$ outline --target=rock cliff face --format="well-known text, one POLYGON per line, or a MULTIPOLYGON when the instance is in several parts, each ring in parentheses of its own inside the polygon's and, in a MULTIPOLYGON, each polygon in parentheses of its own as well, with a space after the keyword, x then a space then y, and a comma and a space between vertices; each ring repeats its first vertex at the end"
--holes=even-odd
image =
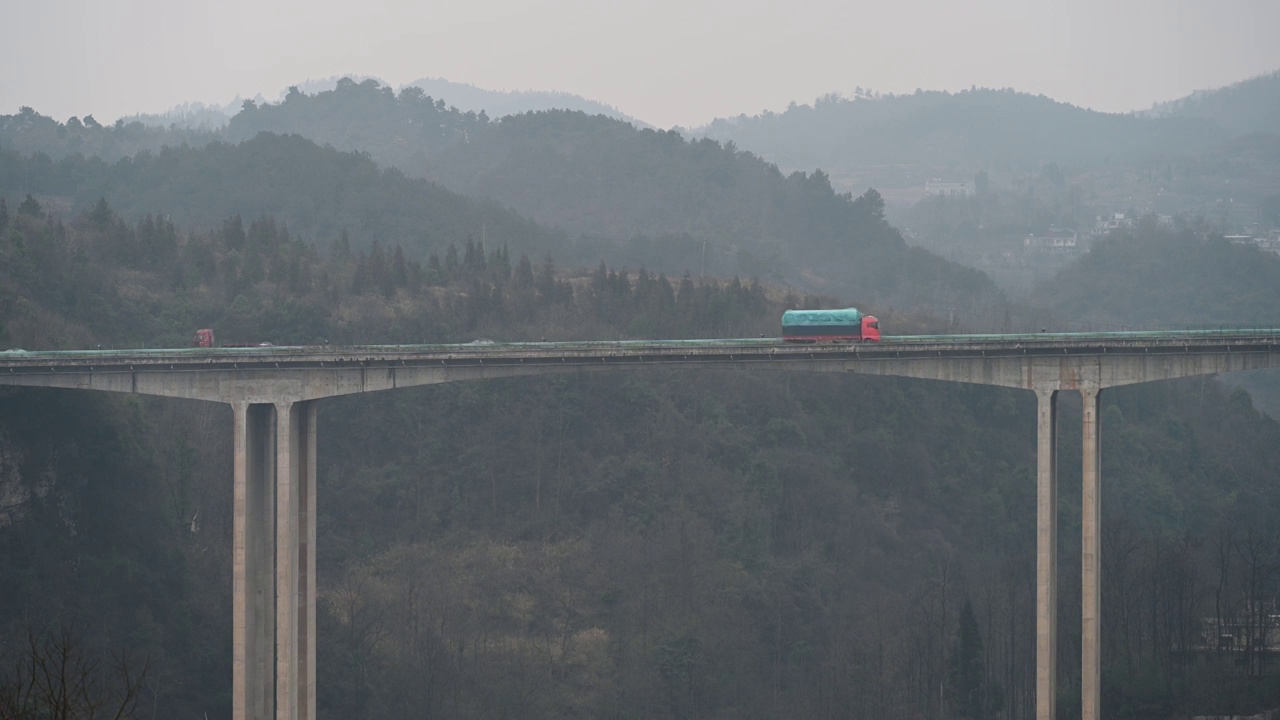
POLYGON ((32 490, 24 483, 19 468, 24 452, 15 445, 10 437, 5 433, 0 432, 0 528, 9 527, 21 519, 32 495, 32 490))
POLYGON ((23 468, 28 452, 7 433, 0 430, 0 529, 12 526, 20 522, 26 515, 33 498, 45 498, 55 485, 55 475, 52 470, 38 474, 34 479, 25 479, 23 473, 23 468))

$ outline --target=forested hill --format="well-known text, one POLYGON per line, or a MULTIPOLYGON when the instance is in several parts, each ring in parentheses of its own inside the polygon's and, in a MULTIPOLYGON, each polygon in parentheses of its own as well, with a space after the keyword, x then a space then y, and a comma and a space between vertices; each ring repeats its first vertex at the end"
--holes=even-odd
MULTIPOLYGON (((110 165, 72 155, 56 162, 14 153, 0 157, 1 191, 17 197, 29 192, 69 198, 73 208, 85 208, 102 196, 128 216, 162 207, 192 223, 205 226, 228 214, 272 212, 303 234, 329 238, 347 228, 354 242, 401 242, 407 250, 464 241, 467 232, 524 250, 555 242, 554 231, 535 229, 484 203, 453 213, 442 208, 465 204, 422 181, 379 171, 375 163, 439 181, 456 190, 500 202, 548 226, 569 231, 573 245, 556 254, 567 264, 592 265, 600 260, 680 274, 756 277, 815 289, 853 301, 974 318, 1004 318, 1006 301, 984 275, 908 246, 883 219, 883 204, 875 192, 858 199, 835 193, 824 173, 782 175, 777 168, 751 155, 709 140, 687 142, 675 133, 640 130, 611 119, 567 112, 527 114, 495 121, 449 108, 410 88, 398 96, 372 82, 340 82, 336 90, 311 96, 295 92, 278 105, 247 105, 230 124, 226 136, 246 143, 162 150, 110 165), (368 155, 362 158, 321 149, 299 138, 259 137, 261 131, 300 133, 319 143, 368 155), (929 278, 924 293, 906 285, 907 277, 929 278)), ((49 142, 79 137, 69 131, 42 133, 49 142)))
POLYGON ((1035 302, 1058 313, 1062 321, 1111 326, 1120 324, 1181 326, 1204 325, 1251 325, 1257 327, 1280 327, 1280 257, 1253 247, 1234 244, 1201 228, 1162 229, 1147 221, 1134 230, 1120 233, 1094 245, 1088 253, 1038 290, 1035 302))
POLYGON ((1179 117, 1208 119, 1235 134, 1266 133, 1280 133, 1280 70, 1220 88, 1197 92, 1178 100, 1154 106, 1148 114, 1159 117, 1179 117))
POLYGON ((567 241, 564 234, 540 226, 495 203, 466 198, 430 182, 405 178, 398 170, 383 170, 366 156, 320 147, 303 137, 264 134, 241 144, 214 143, 200 148, 167 148, 109 164, 97 159, 73 156, 57 162, 0 151, 0 194, 19 198, 28 193, 44 198, 49 208, 67 216, 92 207, 102 197, 127 219, 162 210, 174 223, 206 229, 216 228, 234 214, 248 221, 264 214, 278 218, 299 236, 326 246, 345 232, 356 247, 366 247, 376 239, 387 245, 399 243, 415 259, 424 260, 429 252, 443 253, 450 243, 460 245, 469 238, 539 257, 549 251, 564 252, 567 241))
POLYGON ((602 115, 643 127, 647 124, 625 114, 612 106, 571 93, 527 90, 503 91, 490 90, 466 83, 452 82, 442 78, 421 78, 407 84, 421 90, 429 96, 448 99, 449 103, 464 111, 485 112, 490 118, 498 118, 509 115, 556 109, 581 112, 591 115, 602 115))
MULTIPOLYGON (((1014 390, 887 378, 657 368, 624 373, 496 380, 400 390, 322 401, 318 418, 317 675, 320 715, 344 718, 795 718, 1028 717, 1033 714, 1035 561, 1034 398, 1014 390)), ((675 279, 605 267, 571 278, 547 264, 472 246, 419 265, 388 245, 322 254, 286 232, 276 216, 202 232, 150 216, 130 223, 105 204, 56 218, 34 199, 0 201, 0 347, 175 346, 207 322, 227 341, 332 342, 727 335, 774 329, 781 308, 806 298, 777 299, 753 283, 675 279)), ((214 404, 45 389, 3 388, 0 394, 0 686, 0 717, 25 676, 26 634, 77 617, 66 639, 75 656, 151 658, 137 717, 228 717, 231 688, 231 412, 214 404)), ((1246 623, 1274 590, 1258 580, 1274 562, 1273 518, 1280 509, 1280 425, 1258 415, 1245 396, 1198 381, 1109 390, 1105 397, 1103 618, 1125 618, 1106 629, 1104 714, 1145 720, 1192 714, 1255 713, 1280 703, 1276 686, 1233 657, 1199 650, 1205 621, 1246 623)), ((1079 405, 1062 402, 1062 568, 1078 567, 1079 497, 1079 405)), ((1079 598, 1064 570, 1061 638, 1079 637, 1079 598)), ((1060 716, 1069 717, 1080 683, 1063 640, 1060 716)), ((101 692, 119 681, 105 662, 86 676, 101 692)))
POLYGON ((7 150, 24 155, 42 155, 55 160, 74 155, 99 158, 110 163, 145 151, 155 151, 165 146, 177 147, 185 145, 198 146, 217 140, 221 136, 219 132, 206 129, 149 127, 138 121, 124 122, 103 126, 91 115, 70 118, 64 123, 40 114, 30 107, 22 107, 15 115, 0 115, 0 151, 7 150))
POLYGON ((756 156, 710 140, 686 141, 678 133, 642 129, 604 117, 561 111, 524 114, 491 121, 484 116, 454 110, 411 88, 397 95, 374 82, 341 82, 331 93, 293 94, 277 105, 248 106, 229 124, 231 138, 249 137, 260 131, 295 132, 339 148, 368 152, 373 159, 414 176, 432 178, 461 193, 492 198, 549 226, 621 244, 608 257, 619 262, 667 270, 756 276, 814 287, 846 297, 867 298, 939 311, 960 306, 968 316, 1003 315, 1003 299, 986 277, 923 252, 909 250, 898 233, 884 223, 878 195, 862 203, 834 191, 824 172, 786 174, 756 156), (902 276, 908 273, 934 280, 927 294, 903 292, 902 276))
POLYGON ((1223 138, 1224 133, 1213 121, 1197 118, 1152 118, 1096 112, 1038 96, 1008 90, 976 89, 962 92, 921 91, 908 95, 861 95, 851 99, 838 96, 821 97, 812 105, 793 105, 783 112, 716 120, 695 132, 752 150, 786 167, 811 167, 819 164, 832 170, 888 164, 906 164, 936 167, 1036 169, 1049 162, 1071 167, 1108 160, 1131 159, 1150 153, 1194 151, 1223 138))

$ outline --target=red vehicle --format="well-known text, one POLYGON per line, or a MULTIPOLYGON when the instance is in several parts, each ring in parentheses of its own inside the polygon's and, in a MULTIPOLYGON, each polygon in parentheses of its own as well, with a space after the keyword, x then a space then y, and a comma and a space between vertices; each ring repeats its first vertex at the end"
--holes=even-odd
POLYGON ((865 315, 855 308, 824 310, 789 310, 784 313, 782 319, 783 341, 801 343, 831 343, 881 341, 881 335, 878 319, 874 316, 865 315))
MULTIPOLYGON (((218 347, 213 329, 206 329, 197 330, 192 343, 192 347, 205 348, 211 348, 218 347)), ((229 348, 270 347, 274 345, 269 342, 259 342, 257 343, 229 343, 222 346, 229 348)))

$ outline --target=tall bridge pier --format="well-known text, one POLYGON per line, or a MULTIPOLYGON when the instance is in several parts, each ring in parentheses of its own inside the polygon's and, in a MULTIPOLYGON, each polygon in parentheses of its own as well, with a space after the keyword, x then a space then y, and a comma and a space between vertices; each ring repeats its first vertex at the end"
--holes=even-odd
POLYGON ((756 369, 884 375, 1001 386, 1034 391, 1037 397, 1036 720, 1055 720, 1057 668, 1057 404, 1062 391, 1078 391, 1083 398, 1082 591, 1082 720, 1100 720, 1101 594, 1099 401, 1104 388, 1176 378, 1280 366, 1280 330, 1165 334, 1128 333, 902 337, 862 346, 794 346, 765 340, 557 343, 480 346, 388 346, 341 348, 232 348, 192 350, 0 353, 0 385, 83 389, 208 400, 230 404, 234 416, 233 720, 313 720, 316 716, 316 401, 327 397, 440 383, 574 372, 597 372, 648 367, 747 367, 756 369))
POLYGON ((314 401, 270 403, 233 402, 234 423, 233 556, 233 692, 236 718, 291 718, 313 720, 316 716, 316 586, 315 582, 316 500, 316 409, 314 401))
MULTIPOLYGON (((1054 720, 1056 715, 1054 704, 1057 693, 1057 593, 1058 561, 1057 404, 1059 389, 1037 389, 1037 522, 1036 645, 1036 720, 1054 720)), ((1081 673, 1082 719, 1097 720, 1100 716, 1101 620, 1101 562, 1100 525, 1101 521, 1100 416, 1101 387, 1080 388, 1083 403, 1082 420, 1082 563, 1081 574, 1082 642, 1081 673)))

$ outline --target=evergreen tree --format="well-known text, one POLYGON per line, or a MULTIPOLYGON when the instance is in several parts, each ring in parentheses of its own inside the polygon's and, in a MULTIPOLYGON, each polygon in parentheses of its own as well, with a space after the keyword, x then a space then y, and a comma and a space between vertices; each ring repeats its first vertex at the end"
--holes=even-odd
POLYGON ((242 217, 237 213, 235 216, 223 222, 222 238, 225 247, 230 250, 239 250, 245 247, 247 239, 242 217))
POLYGON ((470 235, 468 235, 462 262, 462 266, 468 274, 474 273, 476 269, 475 257, 476 253, 475 243, 470 235))
POLYGON ((89 215, 89 221, 94 228, 100 231, 106 231, 110 226, 114 218, 114 214, 103 196, 99 200, 89 215))
POLYGON ((490 259, 489 268, 497 280, 504 283, 511 278, 511 267, 509 257, 509 250, 505 244, 500 248, 495 250, 490 259))
POLYGON ((966 600, 960 614, 958 632, 950 658, 950 700, 953 710, 953 717, 959 720, 982 720, 986 717, 984 713, 984 697, 986 686, 983 662, 983 647, 978 625, 970 601, 966 600))
POLYGON ((409 273, 402 247, 397 243, 394 248, 392 257, 391 278, 395 287, 402 288, 408 286, 408 275, 409 273))
POLYGON ((351 257, 351 252, 349 236, 345 228, 341 232, 339 237, 334 243, 332 255, 335 262, 344 265, 350 261, 351 257))
POLYGON ((514 275, 514 282, 517 288, 528 288, 533 286, 534 282, 534 278, 531 263, 527 255, 522 254, 518 262, 514 275))
POLYGON ((549 252, 546 256, 535 281, 535 285, 544 303, 554 303, 557 299, 555 272, 555 264, 549 252))
POLYGON ((28 193, 23 201, 19 206, 17 213, 20 215, 25 215, 33 217, 39 217, 42 213, 42 208, 38 201, 29 193, 28 193))
POLYGON ((446 252, 444 268, 446 280, 452 280, 456 278, 459 270, 459 261, 458 250, 454 244, 450 243, 449 247, 446 252))
POLYGON ((427 266, 426 281, 433 284, 442 282, 444 278, 444 273, 438 255, 433 251, 429 256, 427 266))

